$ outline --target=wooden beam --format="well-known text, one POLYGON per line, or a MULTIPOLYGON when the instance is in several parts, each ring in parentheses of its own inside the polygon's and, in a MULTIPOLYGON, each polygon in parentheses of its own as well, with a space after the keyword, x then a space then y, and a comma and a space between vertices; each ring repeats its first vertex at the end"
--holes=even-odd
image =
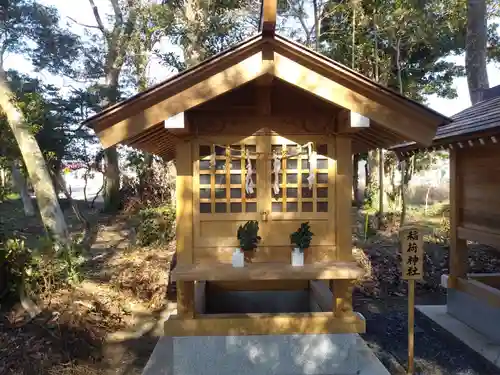
POLYGON ((151 138, 149 137, 154 137, 165 132, 165 130, 161 124, 157 124, 157 126, 152 127, 147 131, 143 132, 136 136, 128 139, 126 141, 122 142, 124 145, 141 144, 144 140, 151 138))
POLYGON ((195 309, 195 297, 194 282, 190 281, 191 282, 180 282, 176 284, 177 296, 177 310, 180 317, 194 319, 195 309))
POLYGON ((124 140, 137 135, 149 128, 172 116, 215 98, 240 86, 266 73, 265 65, 262 62, 262 51, 257 53, 230 67, 202 81, 195 84, 140 112, 97 133, 98 136, 104 148, 110 147, 124 140))
POLYGON ((309 290, 309 281, 307 280, 252 280, 250 281, 213 281, 208 283, 208 287, 211 294, 213 292, 242 291, 279 291, 302 290, 309 290))
POLYGON ((336 123, 337 127, 336 131, 341 134, 344 133, 351 133, 366 129, 370 127, 370 119, 359 114, 348 110, 342 109, 338 114, 336 123))
POLYGON ((333 287, 332 289, 334 312, 337 317, 348 316, 352 314, 352 295, 354 287, 352 280, 332 280, 333 287))
MULTIPOLYGON (((177 144, 176 151, 177 163, 176 167, 177 171, 176 182, 176 242, 177 264, 176 268, 184 264, 191 264, 193 261, 193 220, 192 185, 193 173, 192 150, 192 141, 182 140, 177 144)), ((194 317, 195 310, 194 301, 194 282, 191 281, 177 283, 177 306, 179 315, 188 318, 194 317)))
POLYGON ((302 65, 365 96, 379 103, 383 103, 388 107, 392 108, 396 111, 407 114, 416 122, 422 125, 430 126, 435 132, 437 126, 447 122, 447 118, 437 112, 432 112, 400 95, 394 92, 386 90, 380 85, 333 61, 329 61, 323 56, 312 51, 300 48, 294 43, 278 36, 270 41, 274 46, 276 52, 288 57, 302 65))
POLYGON ((422 124, 407 113, 402 113, 389 107, 380 104, 359 93, 352 90, 276 52, 274 53, 274 66, 275 76, 284 81, 303 89, 329 102, 360 114, 373 120, 382 126, 390 130, 406 139, 411 140, 427 145, 431 144, 436 131, 434 127, 422 124))
POLYGON ((301 334, 326 334, 349 333, 364 333, 366 329, 365 320, 353 313, 338 318, 331 312, 315 312, 317 313, 265 314, 219 314, 201 315, 194 319, 181 319, 171 318, 164 323, 165 336, 223 336, 234 335, 238 336, 255 335, 278 335, 301 334))
POLYGON ((479 228, 474 228, 458 226, 457 231, 457 235, 459 239, 464 241, 468 240, 478 242, 484 245, 489 245, 495 247, 500 247, 500 233, 491 232, 491 229, 487 230, 487 229, 483 230, 479 228))
POLYGON ((351 206, 352 200, 352 165, 351 138, 347 136, 336 136, 336 145, 335 149, 336 161, 335 194, 335 207, 336 215, 335 219, 336 227, 336 232, 337 252, 339 260, 348 262, 353 261, 352 250, 351 206))
POLYGON ((177 114, 169 117, 164 120, 164 128, 167 129, 184 129, 185 127, 185 119, 184 112, 181 112, 177 114))
POLYGON ((333 311, 334 307, 332 295, 332 292, 329 287, 326 281, 318 280, 310 280, 310 286, 311 296, 318 305, 322 311, 333 311))
POLYGON ((466 276, 470 279, 472 279, 488 285, 495 288, 500 289, 500 273, 471 273, 466 276))
POLYGON ((270 115, 272 111, 272 100, 271 102, 272 94, 272 88, 271 84, 266 84, 265 80, 264 83, 262 83, 257 86, 256 93, 257 110, 259 114, 264 115, 270 115))
POLYGON ((262 21, 262 31, 263 35, 268 36, 273 36, 275 33, 276 24, 277 10, 277 0, 263 0, 262 21))
POLYGON ((450 270, 448 284, 448 288, 457 288, 457 280, 460 278, 466 278, 468 267, 468 250, 466 240, 459 237, 458 228, 461 226, 462 220, 463 190, 463 179, 461 178, 460 161, 461 152, 457 150, 451 150, 450 153, 450 237, 450 270))
POLYGON ((456 289, 464 293, 468 294, 477 298, 485 302, 492 307, 500 308, 500 290, 496 288, 475 280, 472 280, 464 278, 458 278, 456 282, 456 289))
MULTIPOLYGON (((344 279, 358 279, 364 275, 364 270, 354 262, 346 262, 333 261, 329 262, 310 263, 300 267, 294 267, 290 264, 280 263, 253 263, 241 268, 236 268, 229 264, 224 263, 212 264, 203 263, 199 264, 178 264, 171 274, 172 280, 179 281, 212 281, 279 280, 283 279, 294 280, 344 279)), ((351 227, 346 225, 347 232, 351 233, 351 227)), ((350 211, 347 215, 350 217, 350 211)))
POLYGON ((205 313, 206 305, 206 282, 202 281, 200 282, 196 282, 194 288, 194 297, 195 315, 200 315, 205 313))

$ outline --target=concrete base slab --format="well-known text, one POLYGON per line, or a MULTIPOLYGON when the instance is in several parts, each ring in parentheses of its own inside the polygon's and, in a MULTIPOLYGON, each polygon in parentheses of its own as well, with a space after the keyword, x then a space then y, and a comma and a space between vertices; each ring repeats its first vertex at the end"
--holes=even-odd
POLYGON ((243 375, 247 374, 274 375, 390 375, 387 370, 376 357, 358 334, 333 334, 330 335, 237 336, 177 337, 161 337, 142 375, 243 375))
POLYGON ((451 333, 471 348, 496 366, 500 368, 500 345, 494 343, 492 340, 465 324, 448 313, 446 305, 421 305, 416 307, 420 312, 451 333))

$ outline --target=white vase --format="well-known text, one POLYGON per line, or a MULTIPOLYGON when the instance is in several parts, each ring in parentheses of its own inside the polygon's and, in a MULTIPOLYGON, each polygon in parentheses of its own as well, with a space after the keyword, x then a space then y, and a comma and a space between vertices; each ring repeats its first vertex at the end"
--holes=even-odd
POLYGON ((244 256, 243 252, 240 248, 236 248, 233 252, 232 257, 232 266, 235 267, 244 267, 244 256))
POLYGON ((294 248, 292 251, 292 266, 303 266, 304 264, 304 252, 299 248, 294 248))

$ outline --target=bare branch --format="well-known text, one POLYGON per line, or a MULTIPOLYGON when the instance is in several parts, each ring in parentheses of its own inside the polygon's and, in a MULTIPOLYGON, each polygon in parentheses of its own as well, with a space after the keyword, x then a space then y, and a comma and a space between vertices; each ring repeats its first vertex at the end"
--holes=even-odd
POLYGON ((126 54, 128 50, 129 45, 132 38, 132 35, 135 29, 138 14, 137 13, 137 9, 133 8, 130 11, 124 33, 119 52, 118 53, 117 60, 119 64, 123 64, 124 59, 126 54))
POLYGON ((123 24, 123 15, 121 11, 120 7, 118 3, 118 0, 110 0, 110 1, 112 5, 115 16, 115 27, 123 24))
POLYGON ((311 35, 308 27, 305 21, 305 19, 306 15, 305 15, 303 7, 303 3, 302 3, 296 7, 290 0, 287 0, 288 5, 295 16, 299 21, 306 35, 306 43, 309 48, 310 44, 310 37, 311 35))
POLYGON ((98 25, 98 29, 100 29, 103 34, 107 39, 108 37, 108 33, 104 26, 97 7, 95 4, 94 0, 89 0, 89 2, 92 8, 94 16, 98 25))
POLYGON ((68 19, 77 24, 84 27, 89 28, 99 29, 100 31, 100 27, 95 25, 90 25, 79 22, 73 18, 68 16, 67 17, 68 19))

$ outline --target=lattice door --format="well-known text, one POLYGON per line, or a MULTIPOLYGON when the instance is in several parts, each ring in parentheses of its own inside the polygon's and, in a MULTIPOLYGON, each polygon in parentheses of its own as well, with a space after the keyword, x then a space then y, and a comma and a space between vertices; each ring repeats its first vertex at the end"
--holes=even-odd
POLYGON ((262 246, 289 246, 289 236, 303 221, 310 221, 314 234, 313 245, 333 245, 335 240, 333 207, 335 188, 335 175, 333 155, 333 141, 328 138, 296 137, 292 140, 277 135, 258 135, 244 139, 217 137, 203 139, 195 143, 194 155, 193 200, 195 247, 230 247, 237 246, 236 234, 238 226, 249 220, 258 220, 261 228, 262 246), (314 183, 311 189, 307 181, 310 171, 307 153, 291 156, 297 152, 297 146, 313 141, 317 155, 317 167, 314 174, 314 183), (240 156, 243 149, 249 153, 252 165, 254 190, 251 194, 245 190, 246 168, 246 160, 240 156), (273 171, 273 151, 282 156, 281 170, 278 176, 279 189, 277 193, 272 189, 276 177, 273 171))
POLYGON ((236 235, 237 226, 248 220, 260 220, 258 198, 260 177, 264 174, 262 163, 258 160, 257 153, 262 151, 257 137, 252 136, 242 140, 220 137, 214 137, 212 144, 209 139, 200 140, 195 147, 194 154, 195 158, 194 183, 195 246, 237 246, 236 235), (249 155, 252 167, 253 192, 247 192, 245 185, 247 174, 246 158, 242 158, 243 152, 249 155))
POLYGON ((277 177, 278 181, 279 191, 274 190, 276 175, 273 171, 273 159, 267 162, 266 178, 268 183, 269 200, 267 204, 269 212, 268 219, 266 224, 268 237, 265 245, 274 246, 280 246, 289 245, 289 237, 283 234, 288 234, 297 229, 301 222, 309 221, 314 234, 313 244, 320 245, 333 245, 335 237, 333 226, 334 221, 335 177, 335 168, 333 142, 327 137, 296 136, 293 140, 280 136, 269 136, 271 155, 277 154, 282 157, 280 171, 277 177), (303 146, 312 141, 316 159, 316 168, 313 172, 313 185, 309 186, 308 178, 310 173, 309 157, 307 151, 303 146))

